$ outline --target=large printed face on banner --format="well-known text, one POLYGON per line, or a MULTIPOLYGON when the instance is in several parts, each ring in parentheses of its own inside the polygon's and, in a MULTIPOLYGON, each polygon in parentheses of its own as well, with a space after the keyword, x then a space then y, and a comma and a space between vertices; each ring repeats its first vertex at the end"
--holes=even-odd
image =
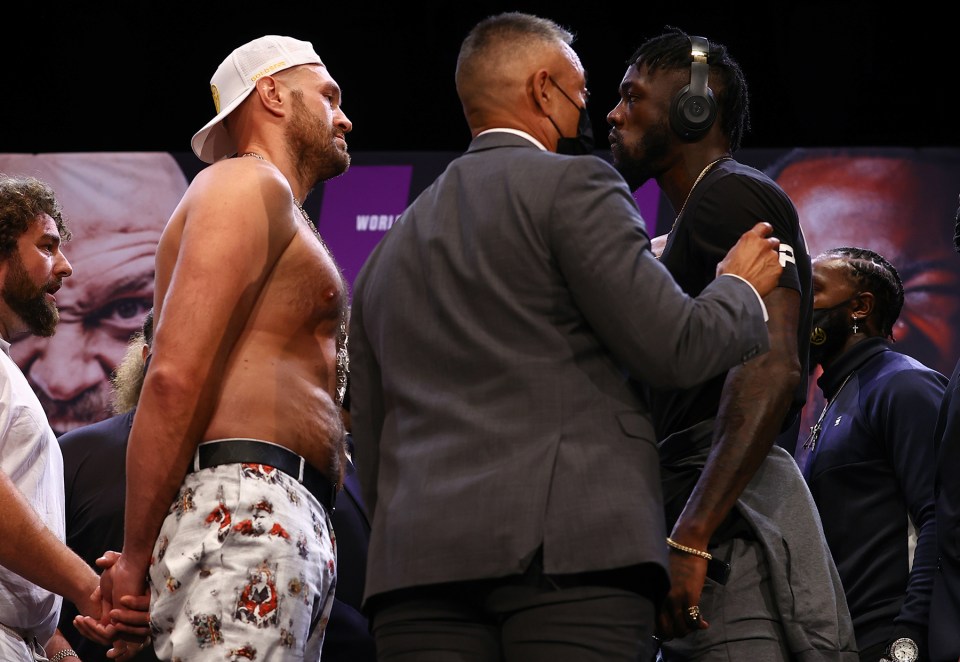
POLYGON ((61 319, 53 338, 26 337, 14 342, 11 351, 38 396, 56 434, 109 417, 111 401, 110 376, 123 357, 132 334, 139 330, 145 315, 153 304, 155 250, 164 225, 187 188, 186 177, 169 153, 64 153, 32 155, 0 155, 0 172, 34 175, 52 186, 74 238, 62 246, 74 269, 56 296, 61 319))
POLYGON ((948 375, 960 354, 960 256, 953 250, 954 221, 960 184, 957 155, 943 159, 911 150, 864 150, 832 156, 830 150, 804 150, 804 157, 783 167, 776 179, 795 203, 812 257, 829 248, 848 246, 868 248, 884 256, 898 270, 904 285, 905 305, 894 328, 895 348, 948 375))
MULTIPOLYGON (((954 221, 960 189, 960 154, 951 149, 940 152, 896 149, 861 149, 840 151, 825 149, 798 150, 781 160, 772 174, 792 199, 797 208, 811 256, 833 247, 850 246, 868 248, 882 255, 899 271, 904 288, 905 304, 893 331, 896 349, 949 376, 960 354, 960 257, 953 249, 954 221)), ((823 395, 812 380, 801 426, 801 442, 823 406, 823 395)), ((817 367, 814 379, 822 373, 817 367)))

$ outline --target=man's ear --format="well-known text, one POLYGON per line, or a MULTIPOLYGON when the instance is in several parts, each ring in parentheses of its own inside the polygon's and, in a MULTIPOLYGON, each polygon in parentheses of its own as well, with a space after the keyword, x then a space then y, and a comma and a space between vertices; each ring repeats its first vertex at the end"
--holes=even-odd
POLYGON ((265 75, 256 80, 254 93, 258 95, 261 103, 267 110, 277 115, 284 115, 284 91, 277 80, 273 76, 265 75))
POLYGON ((873 293, 868 291, 864 291, 857 294, 852 312, 857 314, 862 317, 868 317, 872 312, 875 306, 875 298, 873 293))
POLYGON ((552 99, 551 95, 552 91, 550 83, 550 74, 544 69, 540 69, 534 73, 531 80, 532 86, 532 92, 536 107, 540 109, 544 116, 551 116, 551 111, 550 106, 552 99))

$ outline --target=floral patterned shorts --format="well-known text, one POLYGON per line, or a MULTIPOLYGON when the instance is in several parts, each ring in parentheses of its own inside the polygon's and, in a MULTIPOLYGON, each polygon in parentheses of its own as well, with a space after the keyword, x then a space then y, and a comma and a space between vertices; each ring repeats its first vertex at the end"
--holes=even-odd
POLYGON ((175 660, 258 660, 318 660, 336 584, 336 543, 329 514, 310 492, 291 477, 267 465, 230 463, 188 474, 162 526, 149 567, 151 628, 158 657, 175 660))

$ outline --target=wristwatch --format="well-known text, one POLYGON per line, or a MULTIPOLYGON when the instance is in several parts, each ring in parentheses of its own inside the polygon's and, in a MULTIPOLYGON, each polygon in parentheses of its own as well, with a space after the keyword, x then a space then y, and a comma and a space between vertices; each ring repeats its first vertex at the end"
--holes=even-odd
POLYGON ((919 649, 916 643, 910 638, 903 637, 895 640, 891 643, 888 649, 887 656, 894 662, 916 662, 919 658, 919 649))

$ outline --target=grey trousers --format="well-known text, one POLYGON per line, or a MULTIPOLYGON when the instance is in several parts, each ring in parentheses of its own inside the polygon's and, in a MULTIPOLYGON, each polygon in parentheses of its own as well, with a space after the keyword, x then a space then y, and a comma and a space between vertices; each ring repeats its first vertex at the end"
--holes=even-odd
POLYGON ((734 538, 719 545, 712 553, 721 558, 729 559, 731 570, 730 578, 724 586, 707 579, 700 601, 701 613, 711 626, 704 630, 698 630, 684 637, 664 642, 661 646, 661 657, 664 662, 741 662, 745 661, 786 662, 793 659, 785 643, 785 636, 770 584, 769 571, 759 542, 734 538))

